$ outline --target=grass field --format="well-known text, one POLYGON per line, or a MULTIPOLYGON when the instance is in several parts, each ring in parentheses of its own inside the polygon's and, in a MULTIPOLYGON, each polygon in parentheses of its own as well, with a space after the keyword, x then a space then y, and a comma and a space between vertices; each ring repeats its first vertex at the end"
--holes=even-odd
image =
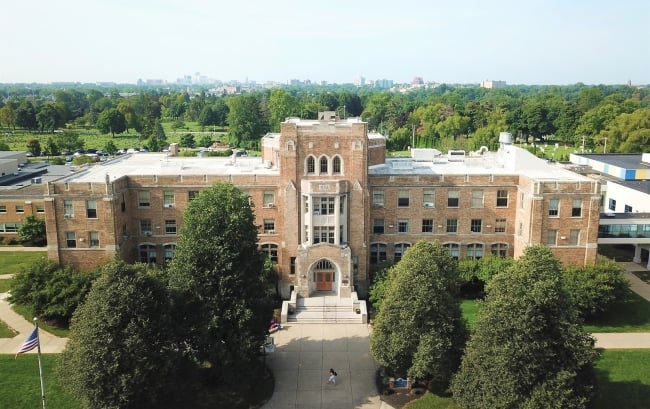
POLYGON ((636 271, 632 273, 643 281, 650 284, 650 271, 636 271))
POLYGON ((463 300, 461 303, 461 309, 463 317, 467 322, 470 329, 473 329, 475 323, 477 319, 478 305, 478 300, 463 300))
POLYGON ((650 331, 650 303, 632 291, 628 291, 626 299, 619 303, 612 305, 609 311, 593 319, 588 320, 585 326, 585 330, 592 333, 605 332, 641 332, 650 331))
POLYGON ((0 275, 5 274, 14 274, 20 271, 20 268, 27 267, 39 259, 47 256, 47 252, 45 251, 16 251, 0 252, 0 275))
POLYGON ((12 279, 0 279, 0 293, 4 293, 9 291, 11 284, 12 279))
MULTIPOLYGON (((611 350, 603 351, 600 358, 596 364, 597 394, 593 402, 593 409, 610 409, 614 408, 637 409, 645 409, 650 408, 650 370, 650 350, 641 349, 639 350, 611 350)), ((452 398, 439 396, 428 393, 421 398, 408 404, 403 408, 414 409, 455 409, 459 407, 452 398)))
MULTIPOLYGON (((0 407, 15 409, 32 409, 42 407, 37 355, 33 354, 22 355, 15 359, 14 355, 0 354, 0 367, 4 376, 0 376, 0 407)), ((69 395, 62 390, 54 374, 54 370, 58 354, 42 354, 47 404, 48 409, 71 409, 83 407, 69 395)))

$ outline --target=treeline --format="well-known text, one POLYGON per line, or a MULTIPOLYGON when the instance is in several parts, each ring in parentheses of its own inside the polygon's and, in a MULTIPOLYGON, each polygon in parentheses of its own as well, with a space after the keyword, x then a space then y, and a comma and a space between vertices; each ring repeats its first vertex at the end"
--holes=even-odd
POLYGON ((63 127, 98 128, 102 133, 119 134, 132 129, 148 138, 156 135, 156 129, 161 121, 193 121, 204 127, 216 126, 227 127, 230 144, 242 147, 254 147, 262 135, 268 131, 277 132, 282 121, 290 115, 315 120, 319 111, 336 111, 340 117, 363 117, 371 129, 388 136, 388 149, 403 150, 409 147, 463 148, 473 150, 485 145, 492 149, 497 148, 499 131, 509 131, 522 141, 533 142, 541 140, 582 147, 599 152, 639 152, 645 150, 650 136, 650 89, 641 87, 621 86, 588 86, 581 84, 566 86, 514 86, 491 90, 470 86, 443 86, 415 89, 402 92, 393 92, 347 86, 307 87, 286 87, 234 95, 212 95, 203 90, 191 93, 185 90, 148 89, 138 92, 103 92, 96 89, 69 89, 0 87, 0 126, 9 129, 21 128, 36 132, 52 132, 63 127))

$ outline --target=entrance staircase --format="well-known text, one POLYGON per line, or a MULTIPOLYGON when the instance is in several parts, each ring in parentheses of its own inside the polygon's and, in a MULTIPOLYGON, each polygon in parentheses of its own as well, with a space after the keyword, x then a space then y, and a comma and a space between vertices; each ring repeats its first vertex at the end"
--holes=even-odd
POLYGON ((285 301, 287 308, 286 322, 291 323, 306 323, 310 324, 335 323, 350 323, 359 324, 367 322, 367 313, 365 301, 356 299, 356 292, 352 298, 344 298, 334 295, 322 295, 318 294, 309 298, 296 297, 289 301, 285 301), (295 299, 295 303, 292 303, 293 299, 295 299))

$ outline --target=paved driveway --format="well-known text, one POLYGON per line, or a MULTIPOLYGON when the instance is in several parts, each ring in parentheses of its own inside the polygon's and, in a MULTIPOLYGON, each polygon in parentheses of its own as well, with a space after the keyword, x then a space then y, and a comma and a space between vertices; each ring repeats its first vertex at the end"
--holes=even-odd
POLYGON ((286 324, 283 329, 272 334, 276 347, 274 352, 267 355, 266 359, 275 376, 275 390, 271 400, 262 408, 267 409, 317 409, 340 409, 363 408, 371 409, 388 408, 380 401, 375 381, 377 366, 369 351, 369 326, 361 324, 286 324), (338 374, 336 385, 327 384, 329 368, 333 368, 338 374))

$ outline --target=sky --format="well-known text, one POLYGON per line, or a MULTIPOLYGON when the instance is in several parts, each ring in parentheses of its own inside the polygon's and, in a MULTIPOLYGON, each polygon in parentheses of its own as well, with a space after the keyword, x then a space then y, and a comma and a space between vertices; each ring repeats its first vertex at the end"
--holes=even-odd
POLYGON ((3 2, 0 24, 0 83, 99 82, 135 83, 139 79, 161 79, 173 82, 180 77, 197 73, 222 81, 286 82, 291 79, 351 83, 361 76, 367 80, 388 79, 401 84, 420 77, 429 82, 470 84, 488 79, 505 81, 509 84, 565 85, 578 83, 593 84, 650 84, 650 0, 491 0, 418 0, 344 0, 312 1, 284 0, 30 0, 3 2))

